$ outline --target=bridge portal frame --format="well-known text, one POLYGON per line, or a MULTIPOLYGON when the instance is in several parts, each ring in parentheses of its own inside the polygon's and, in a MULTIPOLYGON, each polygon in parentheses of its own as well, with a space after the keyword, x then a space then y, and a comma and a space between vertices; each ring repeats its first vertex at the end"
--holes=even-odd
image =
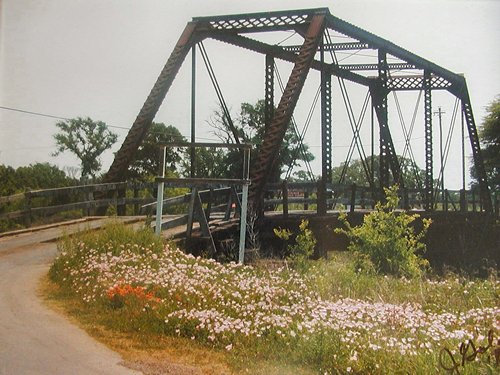
MULTIPOLYGON (((156 220, 155 233, 160 236, 162 228, 163 196, 165 185, 191 187, 191 197, 188 210, 188 216, 186 233, 187 237, 191 237, 193 227, 193 223, 196 218, 199 221, 202 232, 209 240, 214 253, 217 251, 204 211, 199 193, 199 187, 216 187, 227 186, 231 187, 238 186, 242 186, 242 200, 238 205, 240 208, 240 224, 238 262, 243 265, 245 251, 247 224, 248 200, 248 191, 250 184, 250 157, 251 145, 247 144, 203 143, 192 142, 190 143, 178 143, 173 142, 160 145, 159 176, 154 179, 157 184, 156 220), (191 150, 190 155, 196 155, 193 151, 197 148, 215 148, 238 149, 243 152, 242 179, 194 177, 192 172, 190 178, 179 178, 165 177, 166 155, 167 149, 172 147, 187 148, 191 150)), ((238 200, 236 192, 236 200, 238 200)))

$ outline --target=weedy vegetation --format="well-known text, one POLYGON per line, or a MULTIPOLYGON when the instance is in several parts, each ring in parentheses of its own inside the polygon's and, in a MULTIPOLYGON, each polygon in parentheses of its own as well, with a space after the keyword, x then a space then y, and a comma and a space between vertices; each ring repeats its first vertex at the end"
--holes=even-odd
MULTIPOLYGON (((496 338, 500 327, 500 283, 494 271, 488 279, 474 279, 454 274, 433 276, 419 256, 421 235, 400 229, 412 223, 413 217, 390 216, 395 201, 389 197, 385 205, 379 205, 374 217, 365 222, 367 233, 348 226, 345 233, 354 241, 350 252, 332 254, 328 260, 307 260, 314 247, 314 237, 303 221, 295 242, 287 244, 294 251, 281 269, 269 269, 231 263, 223 264, 184 253, 145 230, 135 231, 120 224, 111 224, 103 230, 65 238, 60 244, 60 253, 48 273, 54 285, 53 297, 73 302, 73 314, 91 316, 94 323, 113 331, 137 336, 142 344, 149 338, 166 337, 195 343, 225 358, 235 373, 270 373, 269 368, 280 369, 273 373, 366 374, 426 374, 443 372, 439 362, 439 352, 445 347, 458 356, 460 343, 467 340, 484 341, 489 329, 493 329, 496 338), (387 225, 383 231, 369 220, 387 225), (382 261, 385 255, 397 260, 391 263, 382 261), (376 236, 378 243, 367 242, 376 236)), ((494 361, 493 347, 459 370, 463 374, 498 372, 494 361)), ((292 234, 279 229, 275 232, 283 238, 292 234)))

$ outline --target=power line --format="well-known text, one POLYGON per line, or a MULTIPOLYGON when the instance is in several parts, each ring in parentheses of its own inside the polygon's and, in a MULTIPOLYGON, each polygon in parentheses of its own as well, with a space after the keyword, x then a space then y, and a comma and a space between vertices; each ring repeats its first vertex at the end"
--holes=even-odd
MULTIPOLYGON (((44 113, 32 111, 16 108, 4 106, 0 106, 0 109, 16 112, 43 117, 56 119, 68 121, 71 120, 70 118, 44 113)), ((111 125, 106 124, 109 128, 113 128, 125 130, 129 131, 130 129, 131 128, 121 126, 111 125)), ((211 138, 197 137, 198 140, 208 140, 210 141, 215 140, 211 138)), ((152 132, 155 134, 165 134, 162 132, 152 132)), ((187 138, 187 137, 181 134, 183 137, 187 138)))
POLYGON ((12 111, 19 112, 27 114, 45 117, 57 119, 65 120, 69 120, 71 119, 59 116, 52 115, 36 112, 14 108, 10 107, 0 106, 0 110, 1 109, 12 111))
MULTIPOLYGON (((23 113, 32 115, 44 117, 57 119, 64 120, 68 121, 71 120, 70 118, 54 115, 38 112, 30 111, 22 109, 3 106, 0 106, 0 109, 23 113)), ((113 128, 117 128, 127 130, 130 128, 117 126, 110 125, 106 125, 109 127, 113 128)))

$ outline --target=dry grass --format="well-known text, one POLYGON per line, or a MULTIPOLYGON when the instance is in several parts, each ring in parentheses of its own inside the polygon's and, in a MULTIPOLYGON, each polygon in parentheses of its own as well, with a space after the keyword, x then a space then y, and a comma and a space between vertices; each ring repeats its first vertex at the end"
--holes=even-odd
POLYGON ((241 363, 236 363, 224 352, 208 349, 195 341, 180 337, 179 338, 160 335, 144 334, 145 335, 119 332, 109 329, 95 321, 95 317, 90 314, 79 299, 65 295, 58 285, 45 276, 40 280, 37 293, 48 307, 61 315, 65 316, 69 321, 82 329, 95 339, 121 355, 124 360, 123 364, 127 367, 140 371, 147 375, 158 375, 162 374, 175 375, 237 375, 244 374, 267 375, 295 374, 300 375, 312 375, 312 371, 270 362, 262 362, 256 363, 251 367, 241 367, 241 363))
POLYGON ((70 298, 62 293, 60 287, 45 276, 40 280, 38 294, 49 308, 64 316, 72 323, 84 330, 92 337, 120 354, 124 360, 124 364, 128 367, 139 370, 147 374, 165 374, 188 375, 192 374, 215 375, 238 374, 230 368, 224 353, 208 350, 195 342, 184 338, 176 338, 161 336, 130 334, 113 331, 95 322, 92 316, 84 311, 82 302, 75 298, 70 298))

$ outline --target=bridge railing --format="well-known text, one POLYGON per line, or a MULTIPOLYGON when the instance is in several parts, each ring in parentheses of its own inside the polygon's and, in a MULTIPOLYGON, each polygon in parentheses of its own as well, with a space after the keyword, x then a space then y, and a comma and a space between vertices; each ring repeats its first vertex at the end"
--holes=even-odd
MULTIPOLYGON (((156 194, 156 183, 133 183, 121 182, 119 183, 97 184, 29 191, 9 196, 0 197, 0 231, 7 230, 2 223, 10 220, 28 227, 36 220, 42 218, 51 221, 64 220, 74 215, 78 217, 95 215, 97 208, 105 207, 118 215, 135 215, 148 213, 149 208, 153 208, 156 194)), ((266 211, 280 211, 286 216, 291 210, 311 211, 321 213, 322 204, 326 207, 326 211, 344 210, 351 211, 372 209, 382 195, 380 191, 374 191, 368 187, 353 185, 326 184, 326 197, 321 196, 323 189, 320 182, 284 182, 267 184, 264 205, 266 211)), ((478 190, 445 190, 445 194, 436 194, 435 211, 479 212, 483 210, 478 190)), ((401 208, 423 210, 422 193, 415 189, 402 189, 400 193, 401 199, 401 208)), ((186 204, 186 194, 178 197, 167 198, 167 204, 186 204)), ((492 192, 495 215, 499 216, 499 204, 500 192, 492 192)))
POLYGON ((136 215, 140 213, 140 207, 155 200, 155 183, 134 183, 120 182, 118 183, 96 184, 37 190, 31 190, 10 196, 0 197, 0 220, 12 220, 21 222, 27 227, 31 226, 33 219, 49 218, 59 214, 66 218, 73 215, 78 217, 95 215, 98 208, 105 207, 118 215, 136 215))
MULTIPOLYGON (((326 206, 326 211, 356 211, 373 209, 375 205, 383 196, 382 190, 353 184, 326 184, 326 197, 321 197, 323 189, 320 182, 301 182, 297 183, 284 181, 283 182, 267 184, 264 205, 266 211, 281 211, 284 216, 288 215, 289 211, 315 211, 320 214, 322 204, 326 206)), ((475 190, 445 190, 444 194, 440 192, 436 196, 434 207, 434 211, 479 212, 483 211, 480 198, 479 192, 475 190)), ((404 188, 399 191, 401 209, 424 210, 423 192, 418 189, 410 189, 404 188)), ((492 193, 495 215, 499 216, 499 204, 500 192, 492 193)))

